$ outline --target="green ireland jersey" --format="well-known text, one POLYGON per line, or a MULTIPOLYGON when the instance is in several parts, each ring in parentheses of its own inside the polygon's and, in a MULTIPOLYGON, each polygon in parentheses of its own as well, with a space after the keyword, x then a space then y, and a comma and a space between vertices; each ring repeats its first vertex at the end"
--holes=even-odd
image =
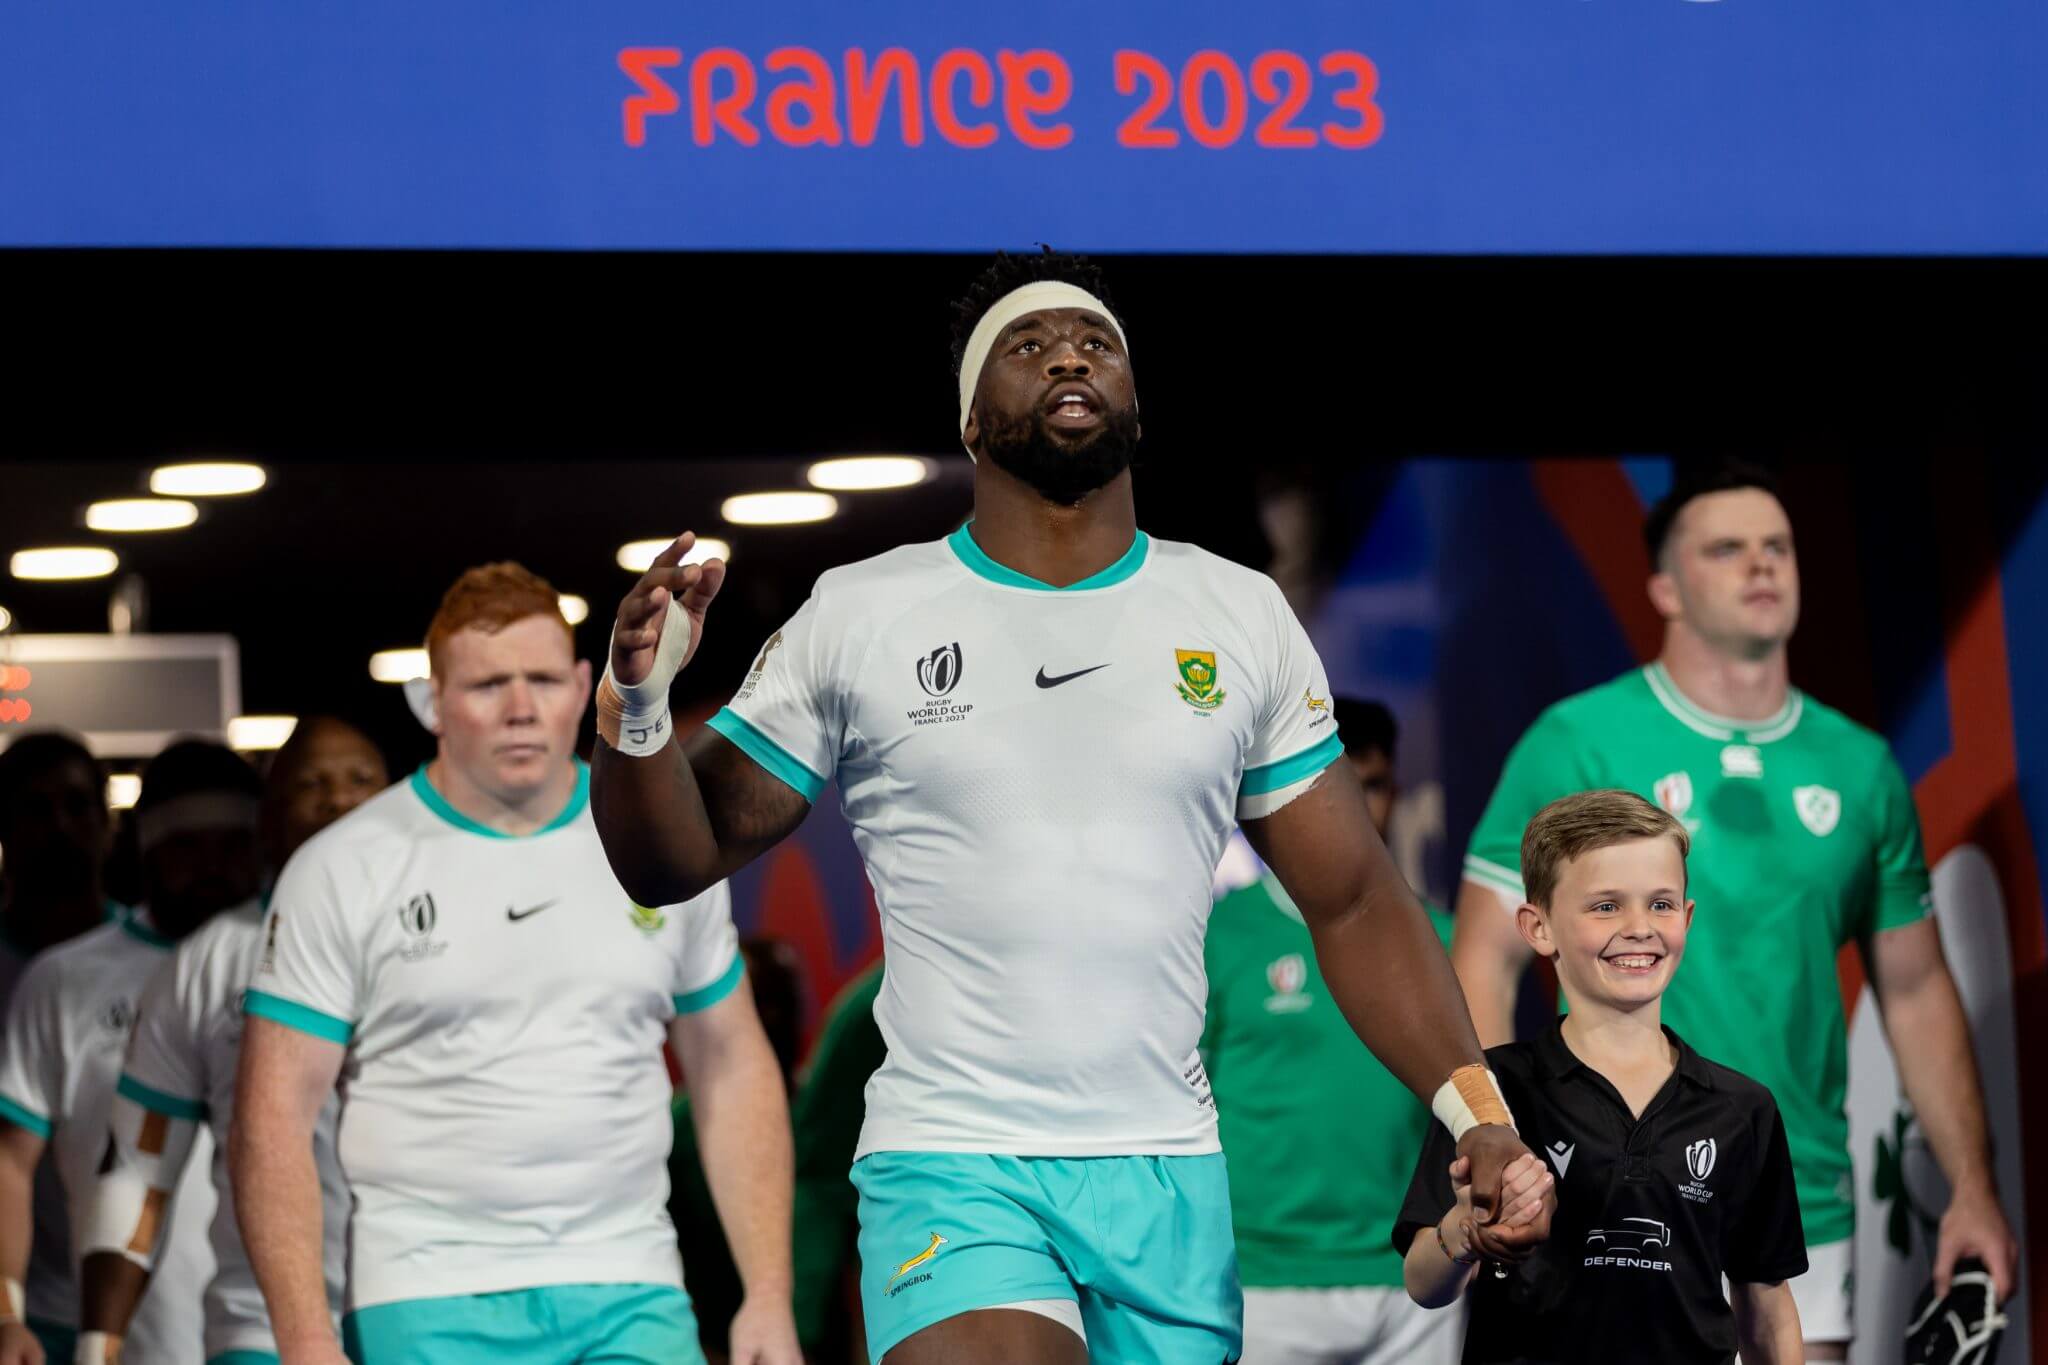
POLYGON ((1846 1023, 1835 966, 1839 947, 1918 920, 1930 912, 1930 886, 1915 809, 1905 779, 1882 738, 1795 690, 1778 716, 1752 722, 1711 715, 1684 698, 1659 663, 1562 701, 1541 715, 1511 752, 1464 860, 1464 875, 1514 901, 1520 900, 1519 849, 1526 824, 1543 805, 1561 796, 1598 787, 1634 790, 1682 820, 1692 835, 1688 891, 1698 905, 1683 960, 1663 1003, 1663 1020, 1705 1055, 1768 1086, 1786 1125, 1807 1241, 1814 1246, 1851 1237, 1855 1213, 1846 1114, 1846 1023))
MULTIPOLYGON (((1204 946, 1209 998, 1202 1044, 1227 1160, 1241 1282, 1248 1287, 1396 1286, 1402 1283, 1402 1257, 1388 1240, 1432 1115, 1359 1041, 1328 992, 1315 960, 1311 936, 1292 900, 1270 873, 1261 881, 1224 897, 1214 908, 1204 946)), ((1431 920, 1448 946, 1450 919, 1432 906, 1431 920)))

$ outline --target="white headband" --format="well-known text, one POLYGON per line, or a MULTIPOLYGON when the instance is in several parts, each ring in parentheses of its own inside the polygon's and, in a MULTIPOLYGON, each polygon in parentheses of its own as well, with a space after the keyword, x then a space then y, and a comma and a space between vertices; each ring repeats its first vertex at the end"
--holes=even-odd
POLYGON ((980 375, 994 342, 1003 329, 1027 314, 1059 308, 1083 308, 1102 316, 1128 354, 1128 344, 1113 312, 1099 299, 1080 287, 1058 281, 1040 281, 1023 285, 996 301, 978 321, 964 349, 959 376, 959 422, 963 439, 980 375))
POLYGON ((201 791, 173 798, 138 814, 137 831, 140 850, 145 853, 165 839, 178 834, 204 829, 255 829, 259 820, 259 801, 254 797, 230 791, 201 791))

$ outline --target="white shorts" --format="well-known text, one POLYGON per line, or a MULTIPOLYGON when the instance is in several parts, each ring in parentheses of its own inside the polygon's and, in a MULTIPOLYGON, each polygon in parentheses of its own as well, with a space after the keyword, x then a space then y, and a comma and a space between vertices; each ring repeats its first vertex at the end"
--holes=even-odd
POLYGON ((1243 1365, 1457 1365, 1462 1351, 1465 1317, 1463 1303, 1431 1311, 1414 1303, 1402 1288, 1373 1286, 1337 1288, 1245 1288, 1243 1365))
POLYGON ((1854 1335, 1853 1302, 1854 1238, 1806 1248, 1809 1270, 1789 1282, 1799 1315, 1804 1341, 1816 1343, 1850 1342, 1854 1335))

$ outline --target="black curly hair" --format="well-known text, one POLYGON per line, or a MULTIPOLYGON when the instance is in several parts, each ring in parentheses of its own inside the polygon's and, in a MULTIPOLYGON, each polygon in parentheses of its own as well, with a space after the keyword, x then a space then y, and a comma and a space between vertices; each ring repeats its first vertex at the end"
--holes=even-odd
POLYGON ((1039 255, 1014 255, 999 251, 994 261, 976 277, 962 297, 955 301, 951 340, 952 373, 958 378, 969 338, 978 322, 994 303, 1021 286, 1040 281, 1056 281, 1074 285, 1100 298, 1113 314, 1119 326, 1129 333, 1121 311, 1106 290, 1102 268, 1085 256, 1059 252, 1042 243, 1039 255))

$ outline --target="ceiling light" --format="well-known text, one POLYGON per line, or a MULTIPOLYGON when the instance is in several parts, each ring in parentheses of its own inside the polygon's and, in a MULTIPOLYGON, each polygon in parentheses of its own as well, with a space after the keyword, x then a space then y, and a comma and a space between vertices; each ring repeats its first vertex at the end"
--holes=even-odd
POLYGON ((580 596, 572 594, 558 594, 558 606, 564 618, 571 626, 578 625, 588 618, 590 610, 588 601, 580 596))
POLYGON ((735 525, 779 525, 818 522, 829 518, 837 512, 837 500, 829 494, 820 492, 777 491, 743 494, 728 498, 721 504, 721 517, 735 525))
POLYGON ((142 532, 178 529, 192 525, 198 519, 198 509, 192 502, 180 499, 158 498, 136 498, 98 501, 87 506, 85 519, 88 529, 104 532, 142 532))
POLYGON ((388 683, 402 683, 412 679, 430 676, 429 658, 425 648, 416 647, 383 650, 372 655, 369 667, 373 680, 388 683))
POLYGON ((908 456, 862 456, 830 459, 811 464, 806 471, 806 480, 813 488, 836 491, 866 491, 913 486, 924 482, 931 476, 931 466, 925 459, 908 456))
POLYGON ((11 614, 5 607, 0 607, 0 631, 6 630, 11 624, 13 619, 11 614))
POLYGON ((15 552, 10 558, 10 570, 15 578, 38 580, 61 580, 103 577, 115 571, 119 564, 118 556, 111 550, 100 547, 73 546, 29 549, 15 552))
POLYGON ((261 466, 239 462, 193 462, 161 466, 151 472, 149 486, 152 493, 171 496, 226 496, 250 493, 264 487, 267 476, 261 466))
MULTIPOLYGON (((615 558, 620 567, 635 573, 645 573, 659 553, 673 543, 673 538, 632 541, 619 547, 615 558)), ((727 541, 713 537, 699 537, 681 559, 683 564, 696 564, 712 558, 730 561, 731 547, 727 541)))
POLYGON ((229 747, 239 752, 266 751, 280 749, 290 737, 298 722, 298 717, 286 715, 246 715, 231 718, 226 729, 229 747))
POLYGON ((115 773, 108 776, 106 784, 106 798, 109 808, 116 811, 132 809, 139 797, 142 783, 139 775, 130 773, 115 773))

